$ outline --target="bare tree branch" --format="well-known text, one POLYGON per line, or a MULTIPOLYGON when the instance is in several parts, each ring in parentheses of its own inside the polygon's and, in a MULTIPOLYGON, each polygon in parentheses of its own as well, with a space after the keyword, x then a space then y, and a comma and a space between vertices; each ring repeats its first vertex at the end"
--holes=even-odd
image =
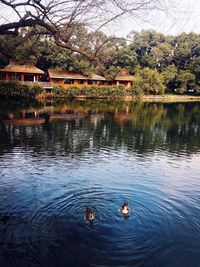
POLYGON ((96 33, 97 32, 103 29, 110 23, 127 14, 132 14, 135 16, 142 17, 142 12, 151 10, 157 8, 162 8, 162 4, 157 0, 45 0, 0 0, 0 10, 4 8, 5 9, 13 14, 10 21, 4 19, 4 23, 0 24, 0 35, 17 35, 20 33, 20 29, 27 27, 33 27, 38 26, 44 29, 41 31, 53 37, 57 45, 83 55, 91 59, 95 59, 99 51, 107 42, 111 41, 112 39, 104 40, 93 54, 86 49, 87 45, 93 38, 96 33), (84 39, 86 45, 78 46, 74 34, 78 27, 85 27, 87 30, 92 29, 93 34, 88 34, 87 38, 84 39))

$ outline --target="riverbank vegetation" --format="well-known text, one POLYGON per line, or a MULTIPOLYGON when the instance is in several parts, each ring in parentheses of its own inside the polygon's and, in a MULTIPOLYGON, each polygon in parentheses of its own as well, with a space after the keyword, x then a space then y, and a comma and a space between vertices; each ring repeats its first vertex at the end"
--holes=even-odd
POLYGON ((35 85, 31 85, 21 84, 17 82, 11 81, 10 82, 0 81, 0 98, 3 99, 11 98, 14 99, 34 99, 36 98, 44 92, 44 89, 39 86, 35 85))
POLYGON ((93 86, 87 87, 89 86, 77 87, 73 86, 66 89, 61 87, 57 87, 52 90, 52 96, 56 98, 59 97, 67 97, 71 98, 78 97, 97 98, 108 98, 115 99, 124 97, 126 94, 125 87, 122 85, 118 86, 93 86))
MULTIPOLYGON (((152 87, 149 87, 141 82, 140 78, 130 90, 126 90, 126 89, 123 85, 115 86, 84 86, 78 87, 74 86, 70 86, 66 88, 60 87, 55 87, 51 89, 50 93, 45 91, 45 89, 37 85, 21 84, 18 82, 9 81, 11 82, 0 81, 0 99, 18 100, 22 101, 31 100, 31 101, 36 100, 43 101, 55 99, 56 100, 62 101, 67 98, 73 99, 78 98, 98 99, 123 100, 129 101, 132 100, 140 100, 150 102, 181 102, 196 101, 200 101, 200 96, 189 94, 191 95, 166 94, 168 93, 163 94, 163 85, 155 82, 152 87), (152 88, 151 89, 150 92, 148 88, 152 88)), ((154 81, 154 76, 151 80, 154 81)))
POLYGON ((123 98, 126 94, 125 88, 123 85, 115 86, 90 86, 79 87, 73 86, 66 88, 60 87, 56 87, 52 89, 50 94, 45 92, 45 89, 37 85, 21 84, 19 82, 9 81, 11 82, 4 81, 0 81, 0 98, 5 99, 27 99, 44 98, 48 97, 49 98, 74 98, 78 97, 95 98, 101 98, 116 99, 123 98))

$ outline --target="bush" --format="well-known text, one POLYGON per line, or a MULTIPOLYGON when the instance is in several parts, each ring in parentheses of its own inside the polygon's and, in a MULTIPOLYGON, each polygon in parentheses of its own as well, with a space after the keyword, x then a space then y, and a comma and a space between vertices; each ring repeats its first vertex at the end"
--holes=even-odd
POLYGON ((131 89, 131 94, 139 96, 141 96, 145 93, 144 92, 142 85, 142 78, 138 76, 136 78, 135 76, 134 84, 131 89))
POLYGON ((52 96, 55 97, 72 97, 70 98, 76 97, 82 95, 89 98, 119 98, 125 96, 125 87, 122 85, 118 86, 94 86, 88 87, 90 86, 76 87, 74 86, 65 88, 61 87, 55 87, 52 91, 52 96))
POLYGON ((34 98, 43 93, 44 93, 44 89, 38 85, 36 84, 37 85, 29 86, 29 93, 32 97, 33 98, 34 98))
POLYGON ((176 90, 176 93, 181 95, 185 94, 187 90, 183 87, 179 88, 176 90))
POLYGON ((195 81, 195 75, 187 71, 180 70, 175 80, 177 87, 176 91, 175 92, 179 94, 185 94, 189 92, 191 90, 195 91, 196 82, 195 81))
POLYGON ((20 98, 29 99, 33 99, 35 98, 44 91, 44 89, 37 85, 30 86, 25 84, 20 84, 19 82, 13 81, 7 81, 9 82, 4 81, 0 81, 0 96, 1 98, 5 98, 22 99, 20 98))
POLYGON ((195 93, 196 95, 200 95, 200 85, 196 85, 195 88, 195 93))
POLYGON ((147 94, 145 95, 154 94, 152 95, 162 94, 165 92, 165 88, 164 81, 163 77, 158 71, 147 68, 143 68, 145 69, 140 70, 136 76, 135 77, 134 86, 133 84, 132 91, 131 89, 132 94, 147 94))

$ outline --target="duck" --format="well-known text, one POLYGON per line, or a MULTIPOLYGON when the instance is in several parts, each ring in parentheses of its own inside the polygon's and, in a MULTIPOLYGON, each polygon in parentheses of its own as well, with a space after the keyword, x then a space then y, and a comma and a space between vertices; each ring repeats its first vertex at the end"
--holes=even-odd
POLYGON ((84 219, 90 222, 94 221, 95 217, 95 215, 92 210, 88 207, 87 206, 85 213, 84 219))
POLYGON ((126 216, 130 213, 129 212, 128 202, 124 202, 124 204, 120 207, 119 211, 124 215, 126 216))

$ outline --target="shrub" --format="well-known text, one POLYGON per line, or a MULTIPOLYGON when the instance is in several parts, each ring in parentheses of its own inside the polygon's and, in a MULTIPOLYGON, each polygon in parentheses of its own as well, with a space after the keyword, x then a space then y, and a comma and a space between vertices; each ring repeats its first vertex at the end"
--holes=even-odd
POLYGON ((180 89, 179 87, 176 91, 177 94, 184 95, 182 94, 186 93, 187 89, 186 91, 186 88, 182 87, 180 89))
POLYGON ((196 85, 195 88, 195 93, 196 95, 200 95, 200 85, 196 85))
POLYGON ((142 78, 138 76, 136 76, 134 82, 134 83, 131 89, 131 92, 133 95, 142 96, 144 93, 142 85, 142 78))
POLYGON ((59 87, 55 87, 52 92, 53 97, 76 97, 82 95, 89 98, 119 98, 125 96, 125 87, 122 85, 118 86, 91 86, 76 87, 74 86, 65 88, 59 87))
POLYGON ((145 95, 154 94, 152 95, 162 94, 165 92, 165 88, 164 81, 163 77, 158 71, 147 68, 143 68, 145 69, 140 70, 136 76, 135 77, 135 81, 131 91, 132 91, 132 94, 147 94, 145 95))
POLYGON ((181 94, 183 94, 189 92, 189 90, 195 90, 196 83, 195 80, 195 75, 187 71, 180 70, 177 75, 176 80, 177 87, 178 89, 174 92, 181 94))
POLYGON ((18 99, 22 98, 29 99, 33 99, 35 98, 45 90, 37 85, 31 86, 24 84, 20 84, 19 82, 13 81, 5 82, 7 81, 0 81, 0 96, 3 98, 9 98, 18 99))
POLYGON ((29 86, 29 93, 32 97, 33 98, 34 98, 43 93, 44 93, 44 89, 38 85, 36 84, 37 85, 29 86))

